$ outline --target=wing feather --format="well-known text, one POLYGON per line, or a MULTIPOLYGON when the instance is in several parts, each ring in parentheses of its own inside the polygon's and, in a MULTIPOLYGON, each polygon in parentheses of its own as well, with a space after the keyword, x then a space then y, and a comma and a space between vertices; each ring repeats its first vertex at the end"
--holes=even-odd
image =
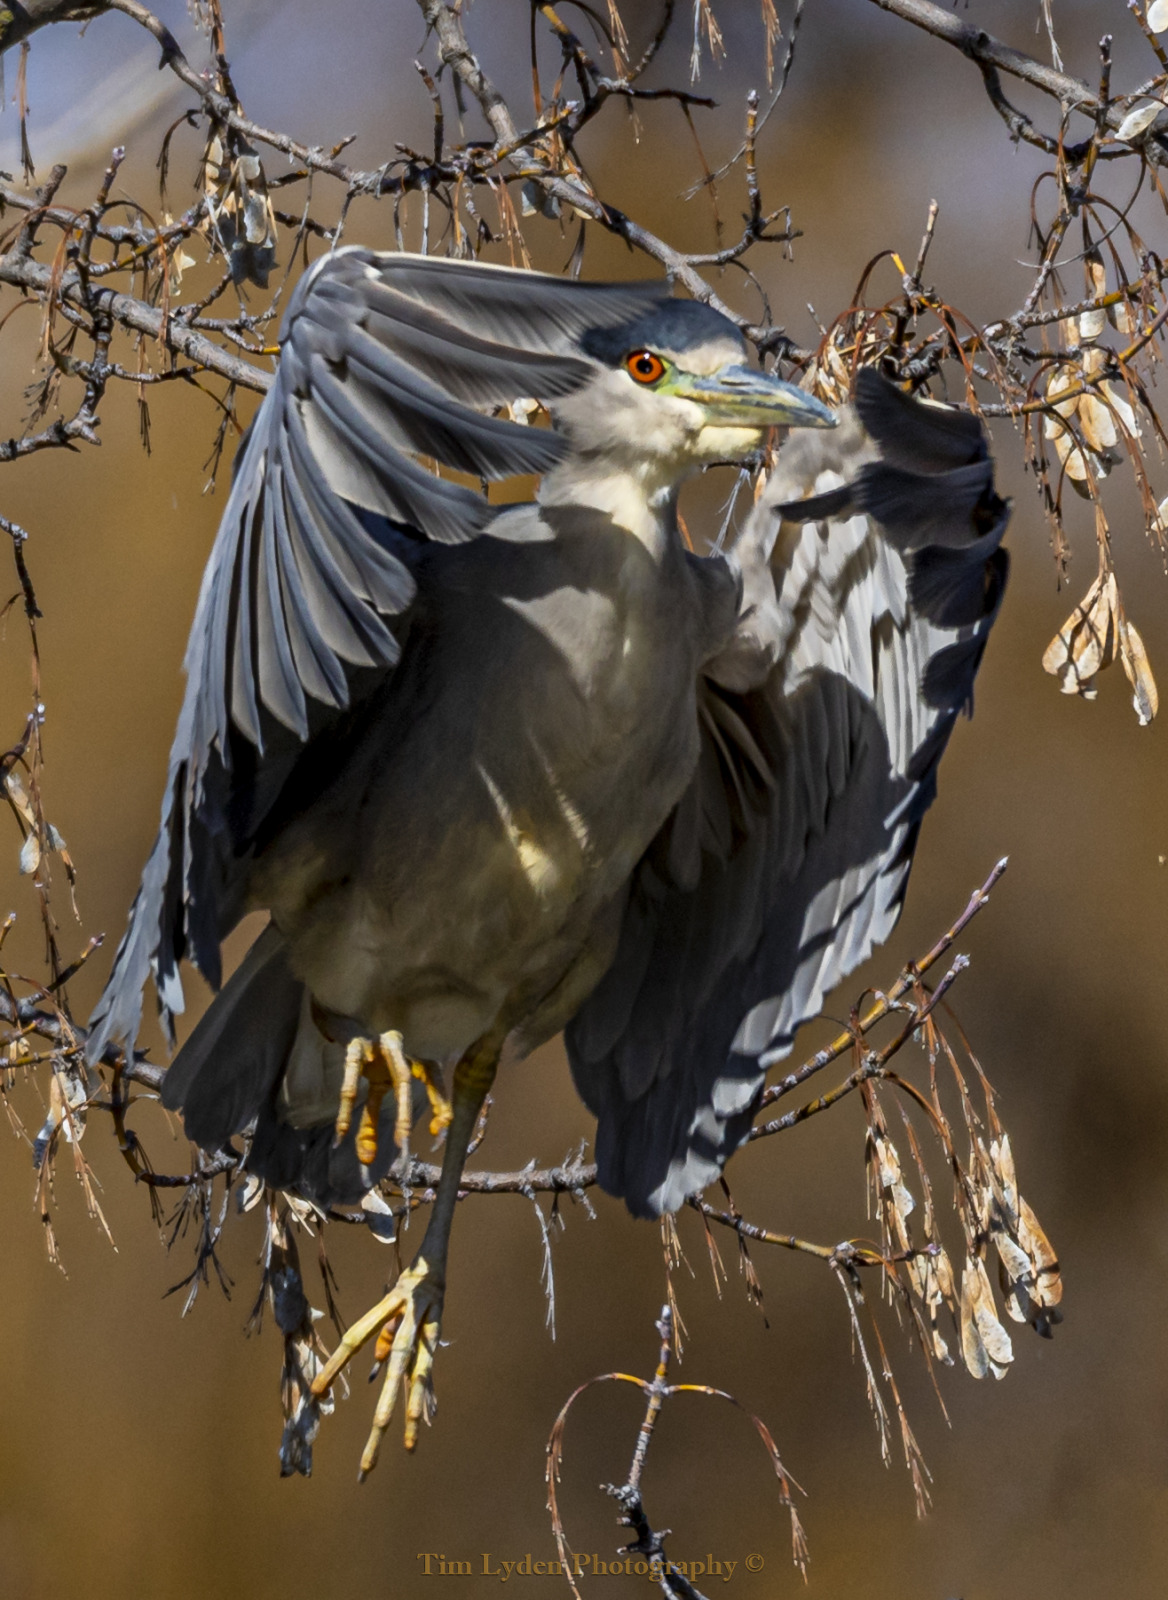
POLYGON ((1000 601, 1007 565, 1000 544, 1009 509, 996 495, 985 437, 976 418, 911 400, 871 373, 860 373, 853 417, 833 435, 797 434, 785 445, 767 491, 734 552, 744 596, 737 635, 701 685, 703 749, 694 783, 635 874, 616 960, 568 1030, 569 1055, 579 1091, 597 1114, 600 1181, 644 1215, 673 1209, 717 1176, 731 1151, 747 1136, 766 1070, 790 1051, 797 1028, 821 1009, 825 994, 887 937, 899 913, 921 820, 936 790, 936 769, 958 712, 970 701, 973 679, 1000 601))
POLYGON ((472 540, 496 515, 483 496, 417 460, 418 456, 484 480, 549 470, 566 448, 560 435, 488 414, 518 396, 550 399, 573 392, 596 371, 578 343, 586 330, 622 326, 666 296, 664 284, 592 285, 467 263, 345 249, 321 259, 300 280, 283 322, 280 363, 238 458, 222 523, 205 572, 186 658, 187 688, 172 750, 158 834, 107 987, 93 1015, 89 1049, 97 1057, 111 1041, 132 1043, 139 1025, 142 986, 152 970, 166 1026, 183 1006, 180 961, 188 955, 217 986, 220 941, 241 912, 253 838, 304 747, 349 707, 357 683, 392 670, 401 654, 396 626, 416 595, 416 554, 426 545, 472 540))

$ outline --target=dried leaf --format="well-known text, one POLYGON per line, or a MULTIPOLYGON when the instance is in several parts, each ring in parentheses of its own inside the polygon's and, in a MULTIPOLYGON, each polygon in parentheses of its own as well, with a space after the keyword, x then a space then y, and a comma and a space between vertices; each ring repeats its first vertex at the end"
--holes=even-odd
POLYGON ((1093 309, 1080 314, 1078 331, 1080 343, 1088 343, 1100 337, 1105 330, 1107 319, 1106 309, 1093 309))
POLYGON ((1168 0, 1151 0, 1146 13, 1146 20, 1149 27, 1153 32, 1157 33, 1168 30, 1168 0))
POLYGON ((30 875, 36 872, 41 860, 41 848, 39 838, 35 832, 30 832, 26 837, 21 848, 19 862, 19 870, 22 875, 30 875))

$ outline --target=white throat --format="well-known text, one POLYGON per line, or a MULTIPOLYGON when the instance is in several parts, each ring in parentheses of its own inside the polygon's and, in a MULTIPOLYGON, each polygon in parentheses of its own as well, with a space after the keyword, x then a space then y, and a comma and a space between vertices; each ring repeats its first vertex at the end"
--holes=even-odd
POLYGON ((615 469, 608 462, 601 473, 586 455, 571 458, 555 468, 543 478, 537 498, 539 504, 549 506, 560 505, 587 506, 611 518, 612 522, 632 535, 659 562, 678 540, 676 516, 677 484, 655 482, 648 472, 634 468, 615 469))

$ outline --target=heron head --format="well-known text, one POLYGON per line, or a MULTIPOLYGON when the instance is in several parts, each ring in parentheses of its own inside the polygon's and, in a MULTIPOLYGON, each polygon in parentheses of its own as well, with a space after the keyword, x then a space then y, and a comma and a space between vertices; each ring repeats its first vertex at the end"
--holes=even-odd
POLYGON ((746 342, 736 326, 714 309, 697 301, 665 299, 623 326, 588 330, 579 338, 582 351, 595 366, 595 376, 572 394, 552 404, 556 427, 569 436, 578 454, 599 458, 670 486, 710 462, 743 459, 758 449, 767 429, 773 426, 835 427, 837 416, 814 397, 782 379, 748 365, 746 342))

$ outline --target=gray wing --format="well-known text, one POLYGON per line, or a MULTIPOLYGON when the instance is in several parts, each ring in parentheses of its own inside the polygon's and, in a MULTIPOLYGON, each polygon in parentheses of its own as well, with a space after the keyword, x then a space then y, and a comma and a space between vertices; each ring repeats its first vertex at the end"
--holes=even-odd
POLYGON ((977 418, 912 401, 871 372, 859 374, 854 410, 833 434, 798 433, 784 446, 765 494, 734 551, 746 596, 735 637, 701 684, 702 752, 696 779, 637 869, 614 965, 573 1022, 566 1037, 577 1087, 597 1116, 600 1182, 643 1215, 669 1210, 714 1179, 749 1129, 767 1068, 788 1054, 798 1025, 818 1013, 827 992, 889 934, 899 914, 921 820, 935 793, 937 766, 959 711, 970 704, 973 681, 1006 582, 1007 556, 999 546, 1010 508, 995 493, 985 437, 977 418))
POLYGON ((484 480, 548 470, 566 448, 560 436, 484 413, 520 396, 548 400, 572 392, 596 369, 577 352, 583 331, 622 324, 666 295, 663 285, 589 285, 482 265, 351 248, 324 257, 301 279, 284 319, 279 368, 241 451, 225 512, 204 576, 185 662, 187 685, 171 755, 159 831, 107 987, 93 1015, 89 1049, 96 1059, 111 1040, 132 1042, 139 1028, 142 986, 153 971, 165 1025, 184 1007, 179 962, 187 954, 215 988, 219 987, 219 942, 238 918, 250 842, 306 744, 334 727, 363 685, 391 670, 400 655, 400 625, 416 592, 411 555, 430 542, 446 543, 475 538, 495 515, 484 495, 436 474, 419 456, 484 480))

